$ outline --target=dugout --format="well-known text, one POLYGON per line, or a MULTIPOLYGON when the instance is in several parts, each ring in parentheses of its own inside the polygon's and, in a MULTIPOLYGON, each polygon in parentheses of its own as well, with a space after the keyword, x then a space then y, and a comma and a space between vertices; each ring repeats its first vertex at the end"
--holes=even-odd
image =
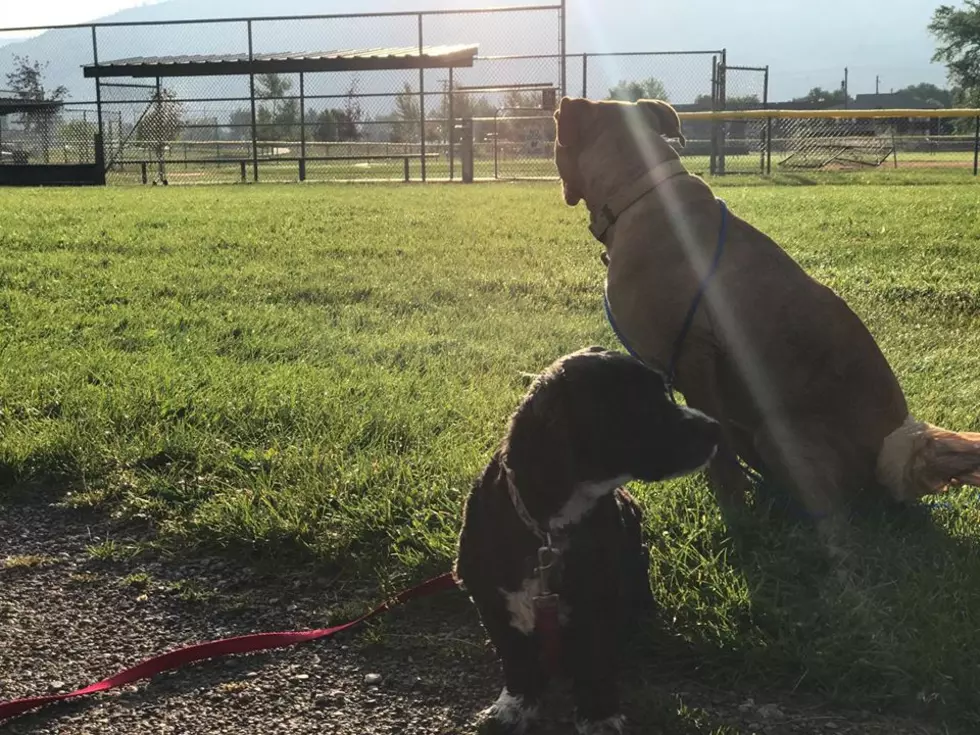
MULTIPOLYGON (((9 144, 4 140, 3 126, 0 126, 0 186, 44 186, 105 185, 105 171, 104 160, 100 156, 102 150, 101 139, 97 134, 94 139, 95 159, 93 163, 52 163, 48 160, 32 161, 29 152, 12 140, 9 144)), ((37 123, 42 132, 40 137, 47 138, 45 130, 63 106, 61 101, 31 100, 15 97, 0 97, 0 119, 17 114, 37 123)), ((45 152, 49 143, 44 141, 45 152)))
MULTIPOLYGON (((409 161, 418 160, 424 181, 426 161, 438 155, 426 151, 426 130, 424 70, 448 68, 451 81, 454 68, 472 67, 478 50, 478 45, 419 46, 411 47, 301 53, 287 52, 128 58, 94 63, 83 67, 84 76, 96 80, 96 98, 100 132, 103 125, 104 92, 107 87, 149 89, 151 94, 143 113, 144 117, 163 102, 164 80, 176 78, 230 76, 248 76, 251 134, 250 156, 245 157, 200 159, 196 161, 181 159, 180 163, 215 164, 234 164, 240 166, 241 180, 247 182, 249 166, 252 181, 259 181, 260 165, 265 158, 259 154, 256 84, 256 74, 299 74, 300 151, 298 156, 276 156, 276 163, 289 162, 297 164, 300 181, 305 180, 307 161, 339 161, 398 160, 404 164, 405 180, 409 180, 409 161), (340 156, 307 156, 306 88, 305 74, 325 72, 365 72, 419 69, 420 129, 420 151, 416 153, 340 156)), ((159 156, 138 161, 126 160, 126 164, 136 163, 142 167, 142 179, 145 184, 148 179, 147 166, 157 165, 161 183, 166 183, 166 157, 161 144, 159 156)), ((108 167, 113 165, 114 151, 108 158, 108 167)))

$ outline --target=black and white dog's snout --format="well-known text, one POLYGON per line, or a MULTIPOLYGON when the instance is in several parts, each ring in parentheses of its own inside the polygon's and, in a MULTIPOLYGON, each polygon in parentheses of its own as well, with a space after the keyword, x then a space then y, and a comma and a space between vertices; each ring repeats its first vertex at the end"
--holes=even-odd
POLYGON ((684 406, 680 407, 682 414, 680 425, 682 433, 691 440, 706 445, 712 445, 716 447, 722 437, 721 424, 697 409, 684 406))
POLYGON ((720 423, 698 410, 684 406, 679 406, 677 419, 673 426, 672 441, 679 463, 683 469, 672 475, 677 476, 697 471, 707 465, 714 457, 722 437, 722 431, 720 423))

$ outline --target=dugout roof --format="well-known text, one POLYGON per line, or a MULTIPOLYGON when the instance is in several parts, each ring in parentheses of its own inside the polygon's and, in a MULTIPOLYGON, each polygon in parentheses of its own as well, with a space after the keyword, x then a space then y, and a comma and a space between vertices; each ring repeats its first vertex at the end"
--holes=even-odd
POLYGON ((287 52, 268 54, 193 55, 162 57, 136 57, 103 62, 83 66, 85 78, 128 77, 185 77, 279 73, 359 71, 471 67, 478 50, 478 45, 444 45, 423 47, 403 47, 302 53, 287 52))
POLYGON ((14 98, 0 97, 0 116, 12 114, 38 112, 51 112, 63 106, 63 103, 58 101, 46 101, 26 100, 18 98, 14 98))

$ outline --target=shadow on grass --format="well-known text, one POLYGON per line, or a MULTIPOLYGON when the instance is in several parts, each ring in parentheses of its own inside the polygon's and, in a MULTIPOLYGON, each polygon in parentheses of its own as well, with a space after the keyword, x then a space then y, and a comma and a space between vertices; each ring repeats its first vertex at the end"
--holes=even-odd
MULTIPOLYGON (((649 659, 638 666, 648 673, 667 668, 728 691, 780 691, 785 698, 801 696, 831 705, 906 715, 946 726, 950 732, 976 732, 980 724, 980 670, 975 661, 980 645, 980 507, 976 491, 963 490, 942 501, 905 508, 874 503, 854 510, 839 544, 841 554, 831 559, 812 524, 801 521, 797 509, 762 491, 756 508, 730 520, 722 557, 715 557, 725 573, 713 581, 705 574, 703 595, 712 598, 738 597, 710 587, 735 579, 745 596, 730 604, 726 612, 710 612, 645 641, 649 659)), ((705 542, 705 555, 717 553, 718 538, 705 542)))

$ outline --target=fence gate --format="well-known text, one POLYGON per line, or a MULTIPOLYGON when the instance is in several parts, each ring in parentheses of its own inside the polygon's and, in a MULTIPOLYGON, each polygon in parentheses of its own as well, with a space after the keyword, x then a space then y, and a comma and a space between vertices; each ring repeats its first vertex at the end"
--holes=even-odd
MULTIPOLYGON (((712 146, 710 170, 712 174, 766 174, 771 168, 770 145, 772 137, 772 125, 770 120, 729 120, 712 122, 712 146)), ((712 109, 716 111, 742 111, 768 108, 769 67, 756 67, 728 65, 723 54, 715 68, 713 79, 712 109)))
MULTIPOLYGON (((680 113, 721 109, 717 104, 723 88, 719 83, 718 67, 725 59, 725 50, 685 52, 650 52, 583 54, 569 57, 568 70, 569 88, 591 99, 624 99, 653 98, 667 101, 680 113)), ((688 169, 699 174, 714 172, 719 144, 718 127, 713 121, 691 121, 683 123, 687 145, 677 149, 688 169)))

